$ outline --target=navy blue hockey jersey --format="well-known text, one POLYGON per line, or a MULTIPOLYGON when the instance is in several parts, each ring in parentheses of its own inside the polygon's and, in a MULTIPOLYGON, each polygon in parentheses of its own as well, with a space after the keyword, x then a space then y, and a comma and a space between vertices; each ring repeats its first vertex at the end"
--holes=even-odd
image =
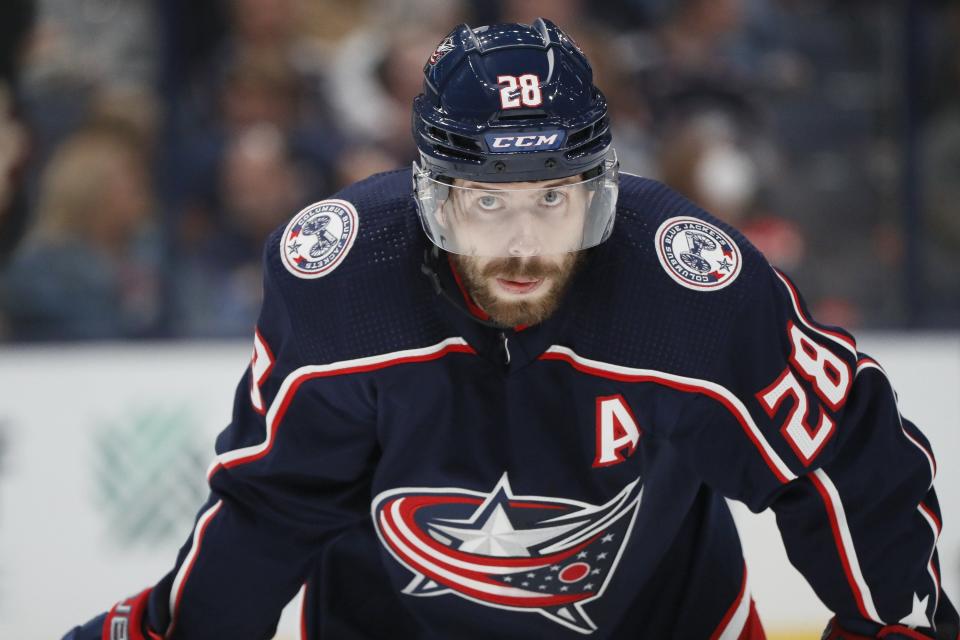
POLYGON ((556 314, 539 325, 505 331, 476 321, 436 292, 435 278, 447 293, 460 297, 452 267, 441 257, 434 279, 422 268, 429 246, 415 213, 409 170, 374 176, 304 211, 272 236, 266 249, 264 305, 256 330, 254 358, 237 391, 232 424, 219 436, 209 478, 211 493, 172 571, 155 586, 84 628, 113 637, 269 639, 282 608, 305 583, 305 635, 314 638, 756 638, 747 571, 725 496, 775 513, 789 557, 844 627, 871 637, 882 629, 956 634, 957 614, 940 587, 936 543, 942 520, 932 485, 937 466, 925 436, 898 412, 895 396, 881 366, 859 351, 850 334, 815 323, 796 291, 740 234, 654 181, 623 175, 614 235, 589 253, 556 314))

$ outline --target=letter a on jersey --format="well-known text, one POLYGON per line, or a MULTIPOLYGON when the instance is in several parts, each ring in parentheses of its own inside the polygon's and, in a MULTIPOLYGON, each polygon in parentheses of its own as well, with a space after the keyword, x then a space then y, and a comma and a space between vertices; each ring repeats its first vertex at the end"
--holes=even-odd
POLYGON ((622 462, 635 451, 641 432, 634 417, 622 395, 618 394, 612 396, 600 397, 596 398, 596 455, 592 467, 598 467, 608 466, 622 462))

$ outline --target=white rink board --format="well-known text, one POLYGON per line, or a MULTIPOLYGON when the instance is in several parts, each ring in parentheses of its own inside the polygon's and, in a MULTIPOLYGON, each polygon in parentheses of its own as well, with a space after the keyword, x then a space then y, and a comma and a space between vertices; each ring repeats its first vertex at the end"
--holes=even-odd
MULTIPOLYGON (((190 531, 193 514, 203 493, 203 470, 213 457, 213 438, 228 422, 234 390, 250 356, 251 344, 173 344, 137 346, 115 345, 0 348, 0 638, 58 638, 68 629, 156 581, 172 566, 177 550, 190 531), (162 537, 119 525, 118 513, 166 523, 171 530, 162 537), (192 454, 185 457, 151 438, 169 433, 192 454), (137 500, 130 493, 145 488, 151 500, 137 500), (164 461, 160 476, 150 463, 164 461)), ((960 597, 960 465, 955 459, 960 453, 960 335, 916 336, 877 334, 861 336, 860 347, 883 364, 898 391, 903 413, 920 426, 931 440, 939 462, 938 490, 945 523, 940 549, 944 586, 955 601, 960 597)), ((797 572, 788 564, 771 514, 756 516, 739 507, 734 510, 744 539, 753 592, 768 631, 821 628, 829 615, 797 572)), ((297 638, 296 608, 288 607, 278 637, 297 638)))

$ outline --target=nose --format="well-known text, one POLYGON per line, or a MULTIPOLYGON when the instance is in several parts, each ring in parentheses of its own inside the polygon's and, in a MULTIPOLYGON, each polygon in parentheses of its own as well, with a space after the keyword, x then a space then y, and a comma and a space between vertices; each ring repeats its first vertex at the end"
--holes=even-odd
POLYGON ((532 257, 540 255, 542 247, 539 235, 535 230, 535 226, 533 216, 527 215, 527 213, 519 213, 516 219, 511 226, 508 247, 508 252, 510 257, 532 257))

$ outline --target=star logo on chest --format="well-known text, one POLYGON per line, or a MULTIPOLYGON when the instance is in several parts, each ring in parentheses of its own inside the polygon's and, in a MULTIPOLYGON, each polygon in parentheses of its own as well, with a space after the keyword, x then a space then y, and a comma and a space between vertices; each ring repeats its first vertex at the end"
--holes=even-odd
POLYGON ((502 504, 492 504, 488 510, 463 526, 441 525, 433 522, 432 527, 452 538, 459 541, 458 549, 462 551, 497 557, 530 557, 532 548, 554 539, 579 526, 579 522, 557 526, 553 526, 524 529, 518 529, 513 526, 502 504))
POLYGON ((372 512, 378 535, 393 557, 414 574, 402 593, 409 596, 429 598, 451 593, 478 604, 518 612, 538 613, 569 629, 588 634, 599 628, 583 606, 601 598, 619 563, 637 515, 642 495, 642 484, 639 477, 601 504, 534 494, 515 494, 505 473, 489 492, 453 488, 407 487, 388 490, 374 499, 372 512))

